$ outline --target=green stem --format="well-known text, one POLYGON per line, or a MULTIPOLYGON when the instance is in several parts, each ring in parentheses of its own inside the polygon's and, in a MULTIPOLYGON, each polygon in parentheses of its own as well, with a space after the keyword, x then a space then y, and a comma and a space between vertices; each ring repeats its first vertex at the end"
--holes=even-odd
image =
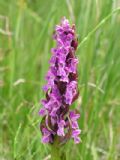
POLYGON ((58 144, 54 143, 51 148, 51 160, 61 160, 60 153, 60 147, 56 145, 58 144))
POLYGON ((51 147, 51 160, 66 160, 66 156, 64 151, 63 153, 62 146, 60 146, 57 138, 56 138, 53 145, 51 147))

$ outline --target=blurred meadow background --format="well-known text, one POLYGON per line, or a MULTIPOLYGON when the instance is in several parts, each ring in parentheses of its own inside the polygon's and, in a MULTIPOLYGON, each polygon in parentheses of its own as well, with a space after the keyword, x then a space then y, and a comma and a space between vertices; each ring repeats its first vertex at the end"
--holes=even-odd
POLYGON ((44 97, 42 87, 45 82, 44 78, 49 66, 48 61, 51 55, 50 49, 55 46, 52 36, 55 25, 59 23, 61 18, 65 16, 72 22, 76 24, 76 28, 79 40, 79 46, 76 54, 80 62, 78 67, 79 79, 79 88, 81 96, 78 100, 72 107, 78 107, 82 116, 79 120, 79 125, 82 131, 81 136, 82 142, 78 145, 74 145, 73 140, 72 140, 64 147, 67 155, 67 160, 120 160, 120 0, 0 0, 0 160, 50 160, 50 146, 41 144, 41 134, 39 130, 39 126, 41 118, 38 114, 40 107, 40 99, 44 97))

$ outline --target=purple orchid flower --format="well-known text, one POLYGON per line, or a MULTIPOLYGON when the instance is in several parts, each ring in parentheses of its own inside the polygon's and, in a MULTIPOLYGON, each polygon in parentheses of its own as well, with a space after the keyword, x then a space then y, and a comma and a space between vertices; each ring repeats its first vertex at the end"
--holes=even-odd
POLYGON ((75 143, 79 143, 80 142, 79 133, 80 135, 80 130, 77 121, 80 116, 74 109, 74 111, 70 110, 70 107, 74 101, 78 98, 79 93, 78 91, 77 72, 77 68, 78 60, 75 55, 75 53, 78 44, 76 35, 75 30, 75 25, 70 26, 69 21, 65 18, 63 18, 60 25, 57 25, 53 37, 56 42, 56 48, 51 49, 52 55, 52 56, 49 62, 50 63, 50 67, 46 76, 47 83, 43 88, 43 89, 46 93, 46 98, 41 101, 43 107, 40 109, 39 114, 44 117, 43 118, 43 119, 40 126, 42 134, 42 142, 45 143, 53 143, 56 136, 58 137, 60 143, 65 143, 68 139, 73 138, 75 143))

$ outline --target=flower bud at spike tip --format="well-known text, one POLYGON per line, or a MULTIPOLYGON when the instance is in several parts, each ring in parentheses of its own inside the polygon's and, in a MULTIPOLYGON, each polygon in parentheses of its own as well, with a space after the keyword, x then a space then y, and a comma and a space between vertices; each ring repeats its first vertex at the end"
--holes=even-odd
POLYGON ((43 118, 41 122, 40 127, 42 134, 42 142, 45 143, 54 143, 56 136, 58 140, 60 144, 64 143, 71 138, 73 138, 75 143, 79 143, 80 142, 79 133, 80 135, 80 130, 77 121, 80 116, 76 110, 70 110, 70 107, 74 101, 78 98, 79 94, 78 89, 78 84, 77 79, 78 77, 77 72, 77 68, 78 60, 75 55, 75 52, 77 48, 78 43, 75 31, 75 25, 70 26, 69 22, 65 17, 61 20, 61 24, 56 26, 53 38, 56 42, 56 47, 51 49, 52 55, 52 56, 49 62, 50 66, 47 74, 45 78, 47 82, 47 83, 43 88, 43 89, 46 94, 46 98, 40 101, 43 107, 39 110, 39 115, 44 117, 43 118))

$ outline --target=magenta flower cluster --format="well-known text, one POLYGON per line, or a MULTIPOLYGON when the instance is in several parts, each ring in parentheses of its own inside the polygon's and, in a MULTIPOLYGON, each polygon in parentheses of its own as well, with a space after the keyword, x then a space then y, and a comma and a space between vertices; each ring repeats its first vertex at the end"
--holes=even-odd
POLYGON ((78 125, 77 120, 80 116, 78 112, 75 110, 70 110, 70 107, 74 101, 78 98, 79 92, 78 93, 77 74, 77 68, 78 60, 75 55, 75 53, 78 44, 76 35, 75 30, 75 25, 70 26, 69 22, 66 18, 62 18, 61 24, 56 26, 55 31, 53 37, 56 42, 56 48, 51 49, 52 55, 52 56, 50 60, 50 67, 46 76, 47 83, 43 88, 46 94, 46 98, 42 100, 41 104, 42 102, 43 107, 40 109, 39 114, 44 117, 43 118, 40 126, 42 134, 42 142, 45 143, 53 143, 55 138, 58 137, 60 143, 65 143, 68 139, 73 138, 75 143, 79 143, 80 142, 79 133, 80 135, 80 130, 78 125))

